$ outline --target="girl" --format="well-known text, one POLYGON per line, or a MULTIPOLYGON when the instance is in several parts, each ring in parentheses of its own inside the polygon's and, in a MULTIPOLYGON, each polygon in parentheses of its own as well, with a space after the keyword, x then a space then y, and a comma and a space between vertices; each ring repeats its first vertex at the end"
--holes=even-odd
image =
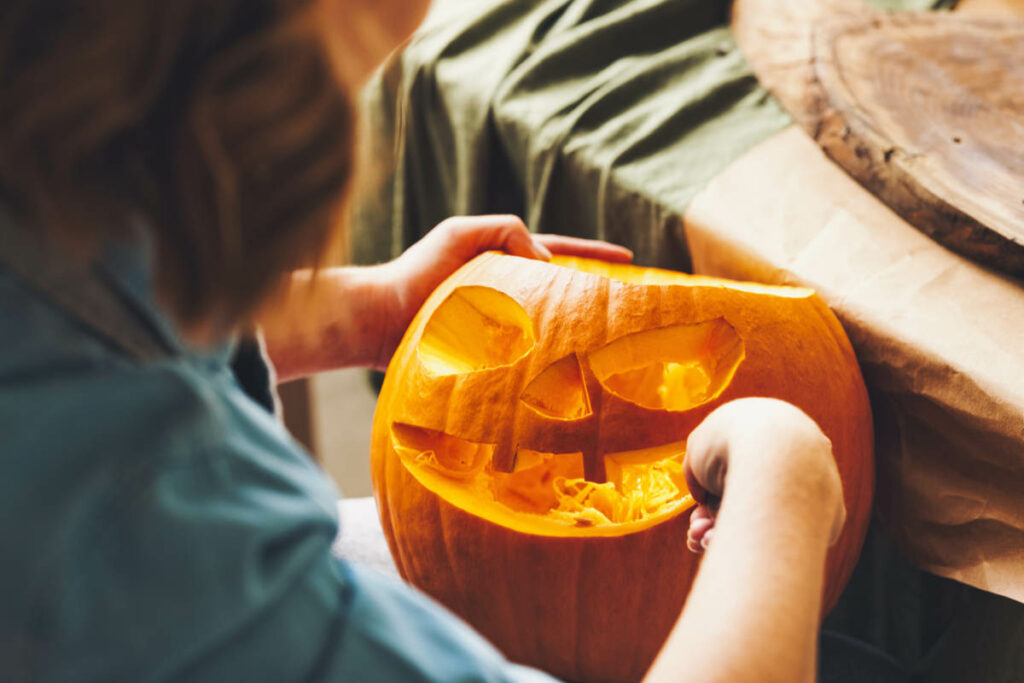
MULTIPOLYGON (((542 260, 555 251, 622 261, 630 253, 613 245, 529 234, 522 222, 508 215, 450 219, 391 264, 309 271, 334 238, 334 217, 353 176, 353 96, 371 69, 408 36, 427 10, 424 0, 7 0, 0 12, 0 534, 0 671, 4 680, 207 681, 543 679, 545 675, 511 664, 455 617, 415 592, 330 555, 337 529, 335 491, 271 413, 270 373, 247 332, 259 320, 278 379, 351 364, 384 367, 406 326, 430 290, 465 261, 486 248, 542 260), (259 315, 272 297, 279 315, 259 315)), ((828 442, 810 419, 784 403, 750 399, 718 410, 690 437, 689 474, 697 500, 722 502, 698 508, 688 540, 696 551, 716 537, 684 613, 649 675, 653 679, 808 680, 813 674, 824 553, 842 520, 842 497, 828 442)))

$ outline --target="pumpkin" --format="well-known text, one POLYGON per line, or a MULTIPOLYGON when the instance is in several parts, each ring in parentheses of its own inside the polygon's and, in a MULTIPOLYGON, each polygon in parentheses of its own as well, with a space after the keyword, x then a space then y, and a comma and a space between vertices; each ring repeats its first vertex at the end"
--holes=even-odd
POLYGON ((832 442, 848 512, 846 526, 827 558, 824 604, 833 605, 854 567, 868 522, 873 477, 871 416, 865 387, 851 346, 835 316, 811 289, 740 283, 634 266, 558 257, 549 263, 486 252, 464 266, 434 291, 411 324, 389 366, 375 413, 371 452, 374 489, 384 531, 400 575, 473 624, 511 659, 571 680, 634 680, 645 673, 679 614, 700 559, 685 548, 691 499, 682 472, 686 436, 717 405, 744 396, 776 397, 797 405, 814 418, 832 442))

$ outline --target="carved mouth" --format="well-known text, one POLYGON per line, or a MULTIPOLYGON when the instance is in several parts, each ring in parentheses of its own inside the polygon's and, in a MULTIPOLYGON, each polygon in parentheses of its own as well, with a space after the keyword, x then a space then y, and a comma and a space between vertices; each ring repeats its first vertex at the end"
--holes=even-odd
POLYGON ((689 508, 694 503, 685 484, 682 465, 686 442, 675 442, 652 448, 609 454, 603 456, 608 482, 598 483, 584 479, 583 453, 545 453, 524 449, 518 449, 514 470, 507 473, 496 470, 492 461, 495 445, 469 441, 446 433, 403 423, 392 423, 392 445, 405 466, 422 483, 462 508, 485 517, 516 515, 530 530, 541 532, 559 528, 615 528, 649 524, 689 508))

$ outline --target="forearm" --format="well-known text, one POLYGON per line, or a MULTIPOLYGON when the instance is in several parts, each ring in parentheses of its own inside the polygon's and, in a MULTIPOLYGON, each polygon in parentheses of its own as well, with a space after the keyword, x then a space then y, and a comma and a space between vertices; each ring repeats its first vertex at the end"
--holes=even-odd
POLYGON ((362 268, 333 268, 320 272, 310 288, 310 271, 295 272, 282 293, 260 318, 271 358, 282 381, 329 369, 357 365, 384 369, 417 311, 429 295, 442 281, 479 253, 496 248, 520 257, 548 259, 552 256, 545 243, 558 253, 604 259, 614 262, 628 262, 632 255, 628 250, 610 244, 549 234, 534 239, 520 219, 509 215, 452 217, 439 225, 397 259, 384 265, 362 268))
POLYGON ((390 320, 395 308, 394 291, 386 265, 369 267, 338 267, 321 270, 313 280, 312 271, 298 271, 292 274, 282 294, 260 320, 266 341, 268 353, 281 382, 322 371, 351 366, 382 367, 387 361, 385 350, 398 342, 389 338, 393 326, 390 320))
POLYGON ((649 680, 752 681, 813 681, 825 557, 833 522, 832 510, 842 492, 824 467, 810 465, 803 467, 784 462, 790 454, 780 453, 753 464, 745 463, 730 470, 713 538, 682 614, 648 676, 649 680))

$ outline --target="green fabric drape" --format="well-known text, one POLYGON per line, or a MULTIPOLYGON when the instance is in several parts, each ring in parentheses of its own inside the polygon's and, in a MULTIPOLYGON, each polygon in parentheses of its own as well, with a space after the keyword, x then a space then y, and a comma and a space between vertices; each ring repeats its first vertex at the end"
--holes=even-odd
MULTIPOLYGON (((519 213, 534 230, 608 239, 634 248, 639 263, 686 268, 689 262, 678 221, 689 202, 709 180, 740 155, 791 123, 790 117, 757 81, 728 28, 729 1, 709 0, 436 0, 423 27, 403 52, 383 70, 365 92, 363 150, 378 175, 368 179, 353 212, 353 256, 368 263, 391 258, 448 215, 499 212, 519 213)), ((889 8, 923 9, 950 5, 949 0, 873 0, 889 8)))
POLYGON ((728 3, 705 0, 541 0, 536 2, 440 0, 415 39, 369 89, 367 124, 372 160, 393 159, 393 175, 357 209, 355 252, 360 259, 377 260, 393 255, 450 214, 506 211, 521 214, 536 231, 600 237, 631 246, 641 262, 680 267, 689 263, 678 235, 679 217, 692 197, 733 159, 790 123, 789 117, 757 82, 727 27, 728 3))

